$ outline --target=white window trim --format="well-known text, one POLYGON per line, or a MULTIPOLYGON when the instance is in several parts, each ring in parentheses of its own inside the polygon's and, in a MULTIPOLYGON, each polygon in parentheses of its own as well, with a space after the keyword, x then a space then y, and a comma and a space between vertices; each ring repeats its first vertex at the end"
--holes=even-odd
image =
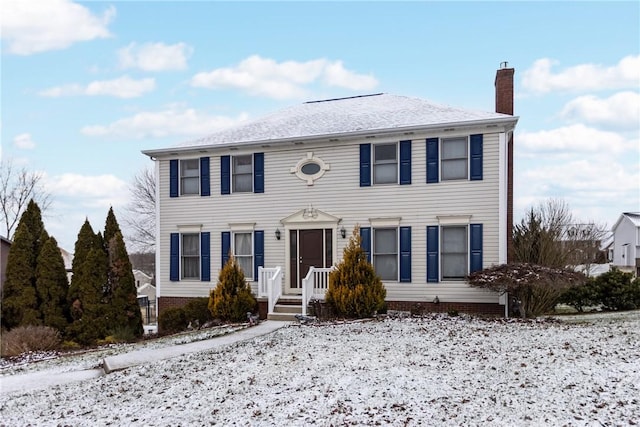
MULTIPOLYGON (((253 154, 236 154, 231 156, 230 163, 230 191, 233 195, 233 193, 250 193, 254 192, 254 176, 255 160, 253 154), (235 171, 234 159, 240 157, 251 157, 251 190, 245 191, 235 191, 234 181, 235 171)), ((242 175, 248 175, 247 173, 242 175)))
MULTIPOLYGON (((200 229, 196 230, 198 231, 193 230, 187 231, 180 231, 180 240, 179 244, 180 254, 179 276, 181 281, 198 281, 201 279, 202 261, 202 253, 200 229), (185 234, 198 234, 198 269, 196 277, 185 277, 184 274, 184 247, 183 238, 185 234)), ((188 256, 191 258, 195 258, 195 256, 188 256)))
POLYGON ((375 258, 376 254, 375 241, 375 235, 376 229, 394 229, 396 238, 396 279, 383 279, 384 281, 388 282, 392 281, 395 282, 399 282, 400 270, 400 264, 399 260, 400 256, 400 239, 399 226, 390 225, 388 226, 372 226, 371 241, 371 255, 372 263, 375 270, 375 258))
POLYGON ((469 274, 470 248, 469 223, 463 223, 456 222, 450 223, 440 224, 439 231, 439 240, 438 244, 440 263, 439 269, 440 281, 443 282, 447 281, 456 282, 464 281, 464 277, 460 278, 445 278, 444 275, 443 261, 444 261, 442 240, 444 236, 443 228, 452 227, 465 227, 466 252, 465 271, 465 276, 469 274))
MULTIPOLYGON (((254 277, 255 255, 254 251, 255 241, 255 236, 253 228, 249 229, 245 228, 237 228, 234 230, 232 230, 231 239, 231 251, 236 260, 238 259, 238 255, 236 254, 235 243, 235 234, 250 234, 251 238, 250 246, 251 250, 251 255, 250 255, 252 263, 252 271, 248 273, 244 271, 245 279, 247 282, 253 281, 258 279, 254 277)), ((244 255, 243 257, 247 258, 250 256, 244 255)))
POLYGON ((372 228, 390 228, 399 227, 402 217, 388 217, 386 218, 382 217, 380 218, 369 218, 369 222, 372 228))
POLYGON ((463 215, 454 214, 450 215, 441 215, 435 216, 438 220, 439 225, 469 225, 472 215, 463 215))
MULTIPOLYGON (((371 185, 398 185, 400 178, 400 163, 399 156, 400 158, 399 147, 400 144, 396 141, 383 142, 382 141, 371 145, 371 185), (377 146, 381 146, 383 145, 395 145, 396 151, 396 157, 395 161, 396 167, 396 178, 395 182, 379 183, 375 183, 375 169, 376 165, 375 154, 375 150, 377 146)), ((389 160, 388 162, 382 164, 392 164, 389 160)))
MULTIPOLYGON (((470 180, 470 135, 466 134, 463 135, 455 136, 453 135, 439 138, 439 145, 438 156, 439 166, 438 170, 439 174, 439 182, 458 181, 470 180), (444 142, 448 140, 463 139, 464 137, 466 140, 466 177, 462 178, 445 179, 442 177, 444 168, 443 163, 443 146, 444 142)), ((454 160, 452 159, 444 159, 445 163, 448 160, 454 160)))
POLYGON ((203 225, 201 224, 185 224, 183 225, 177 225, 176 227, 181 234, 198 233, 200 233, 202 229, 203 225))
POLYGON ((230 231, 235 232, 253 232, 255 229, 255 222, 251 223, 228 223, 230 231))
POLYGON ((290 169, 290 173, 294 174, 300 179, 306 182, 308 186, 312 186, 316 180, 320 179, 325 173, 325 172, 330 170, 330 165, 324 162, 321 158, 314 156, 313 152, 308 152, 305 157, 298 161, 296 165, 290 169), (306 164, 316 164, 321 168, 318 172, 312 175, 303 174, 302 169, 306 164))

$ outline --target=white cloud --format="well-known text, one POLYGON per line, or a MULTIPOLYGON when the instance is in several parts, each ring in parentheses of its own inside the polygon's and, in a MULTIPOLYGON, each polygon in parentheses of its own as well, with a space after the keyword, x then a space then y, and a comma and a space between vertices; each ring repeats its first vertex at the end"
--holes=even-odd
POLYGON ((70 84, 50 88, 40 92, 41 96, 53 97, 68 96, 97 96, 101 95, 106 96, 113 96, 121 98, 132 98, 140 96, 155 89, 155 78, 148 78, 136 80, 126 76, 124 76, 116 79, 103 81, 94 81, 85 86, 77 84, 70 84))
POLYGON ((565 156, 577 153, 594 153, 601 155, 612 153, 617 154, 634 148, 638 150, 634 143, 624 138, 618 133, 603 131, 588 127, 582 124, 576 124, 556 129, 517 133, 515 141, 519 150, 523 155, 541 153, 551 153, 565 156))
POLYGON ((248 117, 246 114, 241 114, 236 117, 214 116, 191 109, 170 108, 162 111, 148 112, 141 112, 129 117, 118 120, 106 126, 99 125, 87 126, 80 131, 84 134, 90 136, 125 138, 158 138, 170 136, 200 136, 246 121, 248 117))
POLYGON ((327 85, 340 87, 352 90, 369 90, 377 86, 378 82, 373 76, 359 74, 345 69, 341 61, 332 62, 325 59, 318 59, 305 62, 289 61, 278 63, 272 59, 253 55, 240 62, 236 67, 215 69, 209 72, 196 73, 191 80, 191 86, 213 89, 228 88, 242 89, 253 95, 261 95, 279 99, 302 97, 306 93, 303 86, 321 80, 327 85))
POLYGON ((0 22, 2 29, 2 38, 8 45, 8 51, 13 54, 28 55, 40 52, 63 49, 76 42, 111 37, 107 27, 115 16, 115 9, 112 5, 100 16, 94 14, 87 8, 79 4, 66 0, 29 1, 21 0, 3 0, 0 22))
POLYGON ((627 129, 640 129, 640 93, 628 91, 615 94, 608 98, 604 99, 591 95, 579 97, 567 103, 561 111, 560 116, 571 121, 583 121, 593 124, 609 127, 615 127, 627 129))
POLYGON ((28 133, 18 134, 14 139, 14 145, 18 148, 26 150, 30 150, 35 148, 35 143, 32 139, 30 134, 28 133))
POLYGON ((184 43, 179 43, 171 45, 167 45, 162 43, 147 43, 140 45, 132 43, 118 51, 120 66, 124 68, 138 68, 147 71, 181 70, 187 68, 187 60, 193 52, 193 48, 184 43))
MULTIPOLYGON (((127 192, 128 184, 122 180, 113 175, 88 176, 71 173, 63 174, 46 178, 46 186, 48 190, 57 195, 64 197, 85 198, 88 200, 104 200, 105 203, 113 201, 120 201, 127 192)), ((109 206, 109 204, 100 204, 104 206, 109 206)))
POLYGON ((640 86, 640 55, 623 57, 616 65, 608 67, 597 64, 582 64, 567 68, 557 73, 552 72, 551 68, 559 62, 547 58, 543 58, 535 61, 532 67, 523 73, 522 83, 525 91, 536 93, 547 93, 553 91, 577 91, 634 88, 640 86))

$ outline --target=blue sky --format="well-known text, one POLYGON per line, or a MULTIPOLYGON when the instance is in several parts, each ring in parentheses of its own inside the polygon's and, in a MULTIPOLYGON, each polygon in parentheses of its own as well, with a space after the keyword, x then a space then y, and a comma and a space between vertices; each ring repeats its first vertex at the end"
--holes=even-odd
POLYGON ((45 218, 45 225, 62 247, 71 250, 85 217, 96 230, 103 229, 108 207, 113 206, 122 226, 131 178, 152 163, 140 150, 168 147, 304 101, 381 92, 417 97, 462 108, 494 111, 494 74, 504 60, 515 69, 515 114, 520 117, 515 136, 515 213, 517 221, 526 208, 553 197, 565 200, 577 218, 611 226, 623 211, 640 211, 640 5, 636 2, 197 2, 158 1, 74 2, 66 0, 2 0, 0 22, 2 26, 1 111, 2 159, 41 173, 54 201, 45 218))

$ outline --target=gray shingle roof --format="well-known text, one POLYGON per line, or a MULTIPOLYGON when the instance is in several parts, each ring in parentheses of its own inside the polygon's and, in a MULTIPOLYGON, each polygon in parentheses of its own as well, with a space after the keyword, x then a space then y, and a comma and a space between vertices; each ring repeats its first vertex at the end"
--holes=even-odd
POLYGON ((497 113, 462 109, 436 104, 422 99, 388 94, 375 94, 361 96, 303 103, 276 112, 251 122, 217 132, 200 139, 179 144, 180 147, 246 143, 278 140, 339 135, 362 132, 459 123, 487 120, 517 120, 512 116, 497 113))

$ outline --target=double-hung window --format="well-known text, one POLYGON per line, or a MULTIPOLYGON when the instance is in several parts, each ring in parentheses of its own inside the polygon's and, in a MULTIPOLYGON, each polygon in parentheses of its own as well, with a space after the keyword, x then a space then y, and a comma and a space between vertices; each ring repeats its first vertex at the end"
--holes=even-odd
POLYGON ((181 234, 181 279, 200 279, 200 234, 198 233, 181 234))
POLYGON ((387 280, 394 281, 398 280, 398 241, 396 228, 375 228, 373 231, 373 264, 376 272, 382 280, 387 280))
POLYGON ((234 240, 233 253, 239 266, 247 279, 251 279, 254 271, 253 264, 253 253, 252 232, 234 232, 234 240))
POLYGON ((467 137, 462 137, 458 138, 452 138, 442 139, 441 166, 442 164, 441 177, 443 181, 448 180, 467 179, 468 173, 468 144, 467 137))
POLYGON ((180 160, 180 194, 182 195, 199 194, 200 190, 199 185, 200 180, 199 159, 187 159, 185 160, 180 160))
POLYGON ((468 258, 468 247, 467 238, 468 232, 466 226, 443 226, 441 229, 441 254, 442 276, 442 280, 463 280, 467 274, 468 258))
POLYGON ((253 155, 241 155, 239 156, 233 156, 232 181, 232 192, 253 192, 253 155))
POLYGON ((374 153, 373 158, 374 159, 373 170, 374 184, 382 184, 397 183, 398 179, 398 166, 397 143, 392 143, 390 144, 379 144, 373 145, 373 149, 374 153))

